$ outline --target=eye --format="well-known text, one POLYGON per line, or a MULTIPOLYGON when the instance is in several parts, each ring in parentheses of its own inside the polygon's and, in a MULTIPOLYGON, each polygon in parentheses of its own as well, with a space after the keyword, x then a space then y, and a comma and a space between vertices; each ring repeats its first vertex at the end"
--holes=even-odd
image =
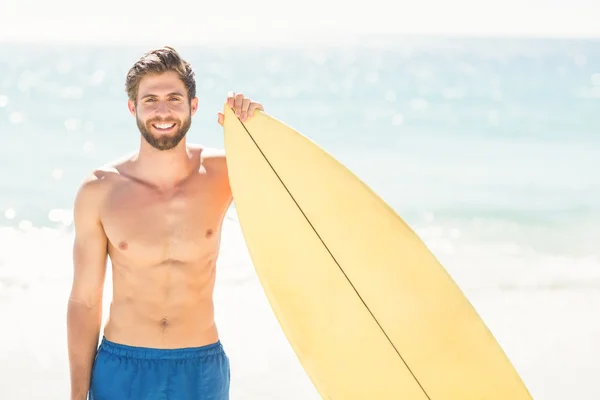
POLYGON ((181 99, 178 97, 171 97, 170 100, 173 101, 178 101, 181 99))
POLYGON ((155 100, 151 98, 147 98, 145 102, 148 103, 156 101, 155 100))

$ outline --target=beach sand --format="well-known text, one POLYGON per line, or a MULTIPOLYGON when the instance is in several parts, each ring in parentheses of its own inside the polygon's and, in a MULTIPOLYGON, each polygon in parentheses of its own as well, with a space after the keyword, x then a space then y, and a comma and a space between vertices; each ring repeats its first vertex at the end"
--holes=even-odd
MULTIPOLYGON (((525 282, 498 288, 477 285, 477 278, 470 280, 465 292, 501 344, 521 375, 536 400, 600 399, 600 388, 595 384, 600 368, 596 360, 600 354, 600 291, 592 271, 586 287, 585 280, 578 280, 579 284, 565 282, 562 287, 549 277, 538 276, 534 284, 525 282)), ((231 360, 232 372, 231 398, 249 400, 262 399, 311 400, 319 397, 280 329, 264 295, 241 240, 241 234, 235 226, 228 224, 220 260, 215 302, 221 339, 231 360)), ((0 294, 0 312, 4 326, 0 333, 0 398, 9 400, 66 399, 69 395, 69 383, 66 341, 66 301, 70 287, 69 274, 64 270, 60 273, 42 273, 34 283, 19 282, 5 287, 0 294)), ((68 253, 69 236, 65 236, 58 244, 65 266, 70 261, 68 253)), ((105 298, 105 320, 110 293, 109 273, 105 298)))

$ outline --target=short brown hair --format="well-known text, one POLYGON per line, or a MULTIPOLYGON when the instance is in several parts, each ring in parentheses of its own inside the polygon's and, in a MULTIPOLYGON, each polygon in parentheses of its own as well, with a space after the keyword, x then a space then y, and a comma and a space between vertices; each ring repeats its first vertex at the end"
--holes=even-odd
POLYGON ((140 82, 143 77, 150 74, 159 74, 168 71, 174 71, 178 73, 187 90, 190 102, 196 95, 196 89, 195 74, 192 69, 191 64, 181 58, 181 57, 174 48, 167 46, 158 49, 154 49, 147 52, 138 60, 128 72, 126 78, 126 91, 130 100, 136 102, 140 82))

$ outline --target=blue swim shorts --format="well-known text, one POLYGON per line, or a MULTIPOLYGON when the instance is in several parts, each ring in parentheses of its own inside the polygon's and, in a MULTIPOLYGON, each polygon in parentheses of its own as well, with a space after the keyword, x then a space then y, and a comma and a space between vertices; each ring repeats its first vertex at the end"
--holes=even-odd
POLYGON ((230 367, 229 360, 220 342, 200 347, 175 349, 156 349, 130 346, 114 343, 103 338, 97 352, 92 371, 89 395, 89 400, 229 400, 230 376, 230 367))

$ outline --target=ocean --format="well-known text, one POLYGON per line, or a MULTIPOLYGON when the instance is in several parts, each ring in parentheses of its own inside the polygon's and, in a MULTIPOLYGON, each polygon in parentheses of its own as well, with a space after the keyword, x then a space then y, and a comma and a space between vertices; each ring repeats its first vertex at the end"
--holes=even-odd
MULTIPOLYGON (((600 100, 600 40, 457 38, 407 38, 388 36, 334 43, 281 45, 185 45, 176 48, 195 68, 200 106, 187 141, 222 148, 224 136, 216 118, 229 90, 243 93, 262 103, 266 111, 306 134, 350 168, 396 210, 422 238, 461 287, 507 353, 536 400, 600 399, 600 388, 595 382, 600 371, 600 100)), ((155 45, 5 44, 0 45, 0 314, 4 323, 0 333, 0 397, 4 399, 65 399, 69 393, 66 341, 66 304, 71 280, 72 202, 79 183, 91 170, 136 149, 140 135, 126 107, 125 73, 141 54, 155 45)), ((309 400, 319 398, 278 326, 255 274, 232 206, 225 221, 215 296, 217 323, 232 364, 232 399, 262 399, 309 400)), ((112 291, 108 274, 105 299, 106 312, 112 291)))

